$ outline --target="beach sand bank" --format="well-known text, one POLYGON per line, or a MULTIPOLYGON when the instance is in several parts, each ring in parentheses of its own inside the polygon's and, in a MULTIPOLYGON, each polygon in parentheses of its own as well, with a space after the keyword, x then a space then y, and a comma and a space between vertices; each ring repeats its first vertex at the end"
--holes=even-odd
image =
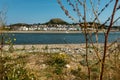
MULTIPOLYGON (((37 44, 35 45, 15 45, 13 46, 14 52, 20 53, 21 52, 40 52, 45 53, 43 52, 48 53, 58 53, 62 52, 69 53, 85 53, 85 48, 86 50, 85 44, 37 44)), ((4 51, 8 52, 9 50, 9 46, 7 45, 5 45, 3 49, 4 51)), ((103 44, 98 44, 98 47, 103 47, 103 44)))
MULTIPOLYGON (((80 53, 85 54, 86 50, 86 44, 84 43, 82 44, 38 44, 24 45, 13 45, 13 52, 19 53, 22 52, 35 52, 50 53, 58 53, 62 52, 67 53, 80 53)), ((90 52, 92 53, 96 52, 94 50, 95 46, 97 48, 99 48, 100 52, 104 50, 104 44, 102 43, 98 43, 100 44, 94 44, 94 48, 92 44, 89 44, 88 47, 90 52)), ((113 49, 118 47, 119 46, 120 48, 120 43, 113 43, 115 44, 111 43, 108 43, 108 49, 113 49)), ((9 52, 10 46, 6 45, 4 45, 3 50, 3 51, 8 52, 9 52)))

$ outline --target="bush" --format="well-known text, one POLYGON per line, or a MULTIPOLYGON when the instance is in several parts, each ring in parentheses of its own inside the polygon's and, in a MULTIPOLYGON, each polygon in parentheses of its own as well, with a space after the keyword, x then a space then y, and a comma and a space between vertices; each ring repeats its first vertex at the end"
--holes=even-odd
POLYGON ((68 55, 64 53, 58 53, 60 54, 56 53, 55 54, 51 54, 49 59, 47 60, 47 64, 51 66, 52 66, 53 70, 53 74, 54 73, 58 75, 62 74, 63 70, 63 69, 65 66, 65 65, 69 63, 68 55))
POLYGON ((51 55, 49 61, 48 59, 47 64, 51 66, 64 67, 68 62, 67 58, 68 60, 68 55, 64 53, 60 53, 58 54, 56 53, 51 55))
POLYGON ((0 57, 0 80, 36 80, 36 78, 24 68, 24 61, 21 60, 24 60, 20 57, 16 59, 13 59, 7 56, 8 57, 0 57))

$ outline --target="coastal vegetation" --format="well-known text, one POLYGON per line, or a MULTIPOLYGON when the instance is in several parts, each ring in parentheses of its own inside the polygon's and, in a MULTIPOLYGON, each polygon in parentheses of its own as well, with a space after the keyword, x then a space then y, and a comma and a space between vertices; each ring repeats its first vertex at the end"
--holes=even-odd
MULTIPOLYGON (((89 77, 88 76, 86 73, 87 65, 85 59, 85 51, 82 53, 76 53, 76 50, 74 54, 62 52, 49 53, 50 46, 44 46, 42 49, 46 52, 39 52, 43 50, 37 51, 41 48, 36 48, 35 46, 30 46, 32 47, 28 49, 27 50, 25 46, 20 48, 15 47, 14 51, 12 52, 7 51, 6 48, 4 51, 3 49, 4 56, 0 56, 0 79, 3 80, 18 80, 16 79, 23 80, 82 80, 80 79, 85 80, 89 77), (34 47, 34 50, 33 48, 34 47)), ((119 80, 120 76, 119 77, 120 67, 120 49, 119 44, 118 46, 117 43, 111 48, 109 48, 109 53, 111 54, 107 54, 106 57, 105 72, 103 80, 119 80)), ((91 68, 91 80, 98 80, 99 78, 100 70, 99 65, 100 67, 99 61, 95 55, 94 50, 95 49, 91 46, 89 46, 90 51, 89 52, 89 64, 91 68)), ((99 51, 100 51, 104 48, 100 46, 99 51)), ((102 56, 102 55, 103 54, 99 55, 102 56)), ((71 47, 73 47, 72 45, 71 47)), ((84 48, 85 50, 85 47, 84 48)))
MULTIPOLYGON (((117 19, 114 21, 115 12, 120 9, 119 5, 118 7, 118 1, 120 0, 111 0, 107 3, 106 3, 104 8, 98 13, 97 8, 96 11, 92 0, 90 0, 90 2, 93 14, 95 19, 93 19, 92 24, 98 23, 98 25, 92 26, 96 29, 92 32, 96 34, 96 39, 95 44, 92 40, 92 34, 88 29, 88 22, 86 16, 87 18, 87 9, 86 0, 82 1, 78 0, 75 0, 75 2, 71 2, 71 0, 66 0, 68 3, 73 9, 73 11, 77 12, 77 14, 79 18, 83 22, 79 22, 79 26, 83 28, 82 31, 85 38, 85 44, 81 45, 78 45, 77 48, 73 45, 66 44, 61 48, 59 48, 57 44, 57 46, 51 46, 45 45, 41 49, 41 44, 37 49, 36 46, 38 45, 32 46, 28 45, 27 48, 24 44, 22 47, 19 45, 14 45, 14 41, 17 40, 12 37, 12 39, 9 34, 5 35, 4 32, 3 28, 5 24, 0 25, 1 30, 0 31, 0 80, 119 80, 120 78, 119 73, 120 75, 120 42, 117 40, 113 42, 109 43, 108 44, 108 39, 109 33, 112 27, 113 27, 113 23, 115 23, 117 19), (113 6, 113 11, 111 12, 111 16, 104 22, 106 23, 100 24, 98 16, 107 8, 112 1, 116 1, 115 2, 113 6), (98 28, 104 26, 109 20, 110 22, 106 31, 103 31, 104 35, 104 43, 102 44, 98 43, 98 28), (78 8, 78 3, 80 4, 80 8, 82 5, 83 11, 84 12, 81 16, 80 10, 78 8)), ((57 0, 60 5, 60 6, 65 13, 70 19, 75 20, 69 13, 69 12, 63 5, 61 1, 62 0, 57 0)), ((68 24, 62 20, 58 19, 52 19, 54 20, 50 20, 47 24, 68 24)), ((14 24, 16 25, 25 26, 29 26, 27 24, 23 24, 19 23, 21 24, 14 24)), ((95 0, 99 3, 96 5, 99 5, 100 0, 95 0)), ((5 22, 3 18, 1 22, 5 22)))
POLYGON ((119 16, 118 15, 116 19, 115 20, 115 16, 118 10, 119 11, 120 9, 119 0, 114 0, 116 1, 112 0, 108 1, 109 2, 104 4, 105 6, 99 10, 98 8, 100 8, 100 1, 102 4, 101 0, 96 0, 96 4, 91 0, 89 2, 86 0, 82 1, 78 0, 70 1, 72 0, 66 0, 66 1, 71 8, 72 6, 72 10, 69 10, 67 5, 67 7, 65 6, 61 0, 57 0, 59 5, 60 5, 61 8, 64 12, 67 17, 68 15, 68 18, 72 19, 70 20, 76 21, 80 23, 80 22, 84 22, 82 23, 84 24, 79 26, 83 28, 82 31, 84 33, 86 44, 85 42, 86 48, 85 57, 84 61, 85 60, 87 70, 88 78, 86 79, 91 80, 92 80, 91 77, 92 79, 91 75, 92 73, 91 71, 92 67, 90 67, 89 60, 89 45, 92 45, 95 51, 97 58, 99 61, 99 63, 98 63, 100 67, 98 68, 100 68, 100 72, 98 78, 99 76, 99 80, 104 80, 106 76, 105 77, 106 72, 106 68, 105 70, 106 65, 108 62, 106 64, 107 58, 106 56, 108 52, 108 39, 110 31, 114 23, 119 20, 119 16), (107 17, 103 24, 94 26, 95 31, 91 31, 94 32, 96 35, 96 44, 98 44, 98 31, 100 26, 102 27, 107 23, 109 22, 108 27, 105 32, 103 29, 104 37, 105 37, 104 39, 104 43, 103 52, 99 52, 99 50, 98 46, 95 46, 92 40, 92 36, 90 36, 91 34, 88 29, 88 23, 89 19, 93 21, 94 24, 96 22, 101 23, 101 19, 100 18, 101 14, 105 14, 102 12, 105 12, 107 8, 108 9, 110 5, 113 1, 114 1, 114 5, 112 7, 111 15, 107 17), (72 14, 71 16, 72 11, 79 17, 77 18, 72 14), (88 3, 90 3, 90 8, 88 8, 88 3), (94 14, 92 18, 90 13, 94 14), (90 40, 91 42, 88 41, 90 40), (103 54, 102 56, 100 55, 103 54), (81 10, 82 8, 82 12, 81 10))

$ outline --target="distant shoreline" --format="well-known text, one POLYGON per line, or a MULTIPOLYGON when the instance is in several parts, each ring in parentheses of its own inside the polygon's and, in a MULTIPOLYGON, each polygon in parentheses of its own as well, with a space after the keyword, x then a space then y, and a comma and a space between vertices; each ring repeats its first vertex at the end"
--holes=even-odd
MULTIPOLYGON (((82 31, 3 31, 6 33, 82 33, 82 31)), ((103 31, 98 31, 98 33, 103 33, 103 31)), ((120 32, 120 31, 110 31, 113 32, 120 32)))
POLYGON ((5 31, 7 34, 7 32, 10 33, 82 33, 82 31, 5 31))

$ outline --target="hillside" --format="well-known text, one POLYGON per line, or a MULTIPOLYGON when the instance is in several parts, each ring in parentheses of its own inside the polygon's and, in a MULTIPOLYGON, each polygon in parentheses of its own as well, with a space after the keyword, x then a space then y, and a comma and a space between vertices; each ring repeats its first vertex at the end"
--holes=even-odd
POLYGON ((18 23, 9 25, 10 26, 29 26, 29 24, 25 23, 18 23))
POLYGON ((55 18, 53 19, 52 19, 48 22, 44 24, 70 24, 65 21, 59 18, 55 18))
MULTIPOLYGON (((42 24, 48 24, 46 25, 51 24, 70 24, 65 21, 59 18, 55 18, 50 20, 47 22, 42 24)), ((34 24, 21 23, 15 23, 17 24, 12 24, 8 26, 25 26, 36 25, 40 25, 40 23, 34 24)))

